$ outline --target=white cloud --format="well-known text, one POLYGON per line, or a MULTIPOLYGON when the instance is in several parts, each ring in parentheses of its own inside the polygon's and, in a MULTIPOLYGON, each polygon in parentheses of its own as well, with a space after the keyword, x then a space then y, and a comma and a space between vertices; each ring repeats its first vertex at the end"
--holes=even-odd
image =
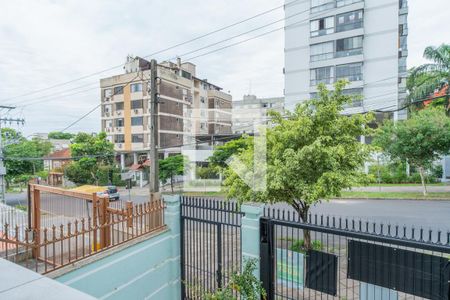
MULTIPOLYGON (((212 1, 188 0, 138 1, 81 1, 73 0, 61 1, 45 0, 31 1, 4 1, 0 13, 0 81, 0 100, 63 82, 123 63, 127 54, 146 55, 256 14, 282 4, 282 0, 212 1)), ((236 100, 248 93, 251 81, 251 92, 260 96, 278 96, 283 94, 284 37, 282 30, 269 35, 194 60, 200 77, 205 78, 231 92, 236 100)), ((28 96, 14 99, 1 104, 20 104, 46 100, 38 97, 46 95, 55 95, 51 101, 39 103, 16 111, 17 115, 23 114, 28 121, 24 129, 26 134, 62 129, 99 103, 99 90, 95 89, 67 97, 58 96, 94 87, 100 78, 123 71, 118 69, 61 87, 28 96), (66 91, 86 84, 92 84, 78 90, 66 91)), ((450 41, 445 8, 449 0, 410 0, 409 33, 409 66, 422 63, 421 55, 425 46, 450 41)), ((280 9, 270 14, 220 33, 156 56, 158 60, 167 59, 284 17, 283 10, 280 9)), ((100 126, 100 113, 97 111, 72 128, 73 131, 97 131, 100 126)), ((281 26, 281 22, 270 27, 246 36, 230 41, 232 43, 281 26)), ((188 56, 190 57, 209 51, 205 50, 188 56)))

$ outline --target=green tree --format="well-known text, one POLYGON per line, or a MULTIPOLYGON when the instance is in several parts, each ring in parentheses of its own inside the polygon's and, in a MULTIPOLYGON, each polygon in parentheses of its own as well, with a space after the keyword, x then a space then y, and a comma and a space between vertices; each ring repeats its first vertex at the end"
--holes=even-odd
POLYGON ((384 122, 373 142, 380 147, 392 159, 397 159, 401 161, 406 161, 411 165, 417 168, 420 175, 423 188, 423 194, 427 196, 426 179, 426 175, 425 171, 431 167, 433 162, 441 157, 450 153, 450 119, 447 117, 442 109, 430 107, 413 113, 410 119, 396 122, 390 121, 384 122))
POLYGON ((73 142, 70 147, 72 156, 74 161, 65 167, 66 175, 72 182, 83 184, 94 183, 98 185, 101 174, 102 167, 108 166, 112 167, 114 162, 114 153, 113 144, 106 139, 106 134, 102 132, 96 136, 85 133, 79 133, 73 138, 73 142))
POLYGON ((423 56, 432 62, 410 69, 407 82, 407 88, 409 92, 409 101, 416 101, 428 97, 436 88, 440 88, 443 83, 450 83, 450 45, 446 44, 443 44, 437 47, 430 46, 425 49, 423 56))
POLYGON ((55 131, 48 133, 48 138, 51 139, 64 140, 68 140, 72 139, 75 135, 71 133, 55 131))
MULTIPOLYGON (((370 136, 374 131, 367 126, 374 120, 371 114, 359 114, 348 116, 342 115, 343 105, 352 101, 351 97, 342 94, 346 83, 341 81, 335 84, 335 91, 330 91, 322 84, 318 86, 319 97, 297 105, 293 112, 287 112, 287 119, 277 113, 271 112, 273 125, 267 129, 267 166, 266 189, 262 191, 253 191, 232 169, 227 169, 224 183, 228 198, 236 198, 240 201, 252 201, 268 203, 285 202, 292 206, 298 213, 303 222, 307 222, 310 207, 319 202, 341 194, 342 189, 350 188, 356 185, 367 183, 369 178, 362 171, 364 163, 369 159, 371 147, 358 142, 361 135, 370 136)), ((254 153, 253 146, 236 155, 248 169, 252 168, 254 153)), ((311 249, 311 239, 309 230, 304 230, 304 241, 306 249, 311 249)))
POLYGON ((7 171, 6 179, 8 184, 15 178, 18 178, 23 175, 33 175, 43 170, 43 162, 42 158, 50 153, 52 147, 51 143, 36 138, 31 140, 25 139, 21 134, 10 128, 4 128, 1 135, 5 138, 4 143, 5 145, 4 150, 5 164, 7 171))
POLYGON ((170 156, 165 159, 159 161, 159 177, 161 181, 166 182, 170 179, 171 190, 173 194, 174 191, 174 177, 178 175, 183 175, 185 167, 187 160, 183 155, 173 155, 175 156, 170 156))
POLYGON ((238 154, 249 147, 252 143, 253 138, 249 136, 243 136, 243 137, 228 142, 223 145, 219 146, 214 150, 213 155, 209 159, 209 161, 213 167, 218 167, 219 169, 223 169, 227 167, 226 161, 234 154, 238 154))

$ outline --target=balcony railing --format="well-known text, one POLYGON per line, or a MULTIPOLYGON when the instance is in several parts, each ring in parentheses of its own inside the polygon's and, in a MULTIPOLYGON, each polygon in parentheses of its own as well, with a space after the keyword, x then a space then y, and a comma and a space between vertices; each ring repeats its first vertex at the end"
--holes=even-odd
POLYGON ((336 79, 337 81, 345 79, 351 82, 355 81, 359 81, 363 80, 363 75, 361 74, 355 74, 351 75, 343 76, 338 76, 336 79))
POLYGON ((331 2, 320 5, 319 6, 311 7, 311 13, 315 13, 327 10, 332 9, 336 7, 336 3, 335 1, 331 1, 331 2))
POLYGON ((345 6, 360 2, 362 2, 365 0, 337 0, 335 1, 331 1, 327 3, 312 7, 311 6, 310 12, 312 13, 316 13, 328 10, 345 6))
POLYGON ((362 47, 360 48, 351 49, 343 51, 331 52, 313 55, 310 56, 310 61, 313 62, 326 60, 336 58, 351 56, 355 55, 359 55, 363 53, 363 49, 362 47))
POLYGON ((363 26, 363 20, 362 20, 354 22, 343 24, 338 24, 336 27, 336 32, 340 32, 352 30, 360 28, 364 27, 363 26))
POLYGON ((334 83, 334 79, 336 78, 332 77, 328 77, 330 78, 315 79, 311 79, 310 84, 312 86, 319 85, 317 84, 322 83, 329 84, 334 83))
POLYGON ((334 33, 334 28, 325 28, 327 29, 323 29, 312 31, 311 32, 311 37, 316 37, 330 34, 334 33))
POLYGON ((346 57, 348 56, 359 55, 363 53, 363 49, 362 47, 360 48, 349 49, 347 50, 341 51, 337 51, 335 54, 335 58, 346 57))

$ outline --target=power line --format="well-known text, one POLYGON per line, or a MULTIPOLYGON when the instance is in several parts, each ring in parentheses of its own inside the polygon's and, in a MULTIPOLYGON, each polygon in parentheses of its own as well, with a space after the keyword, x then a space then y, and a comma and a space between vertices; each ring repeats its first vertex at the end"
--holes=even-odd
MULTIPOLYGON (((304 13, 310 11, 310 9, 306 9, 308 10, 301 11, 292 15, 272 22, 258 27, 248 31, 232 36, 228 38, 208 45, 182 54, 180 55, 181 57, 200 51, 217 45, 236 38, 259 30, 268 27, 272 25, 289 19, 304 13)), ((189 59, 186 60, 189 61, 189 59)))
MULTIPOLYGON (((308 17, 302 20, 293 23, 289 25, 277 28, 263 33, 247 39, 231 44, 218 48, 202 54, 186 59, 186 61, 188 61, 201 57, 220 51, 240 44, 256 39, 269 34, 295 26, 307 22, 309 22, 310 19, 308 15, 308 17)), ((293 15, 289 17, 284 18, 284 20, 289 19, 289 18, 309 11, 309 9, 302 11, 293 15)), ((324 12, 319 14, 315 15, 316 18, 320 16, 328 14, 326 13, 328 12, 324 12)), ((230 38, 223 41, 227 41, 233 39, 233 37, 230 38)), ((261 28, 268 27, 266 26, 261 26, 261 28)))
MULTIPOLYGON (((284 7, 282 4, 278 6, 270 9, 257 14, 250 17, 231 24, 220 28, 199 36, 160 50, 142 57, 145 58, 153 56, 176 48, 193 42, 214 34, 236 26, 257 18, 270 13, 274 11, 284 7)), ((101 74, 118 68, 123 66, 123 64, 120 64, 83 76, 64 82, 60 83, 47 87, 28 92, 23 94, 7 98, 1 99, 0 102, 19 98, 35 94, 40 92, 58 87, 64 86, 71 83, 101 74)), ((294 0, 286 4, 287 5, 300 1, 301 0, 294 0)))
MULTIPOLYGON (((288 17, 284 18, 278 20, 256 28, 243 33, 238 34, 200 48, 190 51, 186 53, 182 54, 182 56, 200 51, 214 46, 231 40, 237 37, 239 37, 258 30, 288 19, 304 13, 309 11, 309 9, 302 11, 288 17)), ((203 56, 222 50, 228 48, 241 44, 246 42, 266 35, 279 30, 300 24, 309 20, 308 18, 292 24, 286 27, 281 27, 261 34, 239 42, 222 47, 200 55, 187 59, 187 61, 203 56)), ((168 48, 159 51, 154 53, 150 55, 144 56, 144 58, 162 52, 166 51, 168 48)), ((63 96, 67 96, 81 93, 81 92, 71 93, 63 96)), ((91 84, 79 86, 78 88, 94 84, 92 82, 91 84)), ((300 0, 295 0, 290 3, 293 3, 300 0)), ((93 89, 83 90, 82 92, 91 90, 93 89)), ((322 13, 316 16, 319 16, 326 13, 322 13)), ((39 101, 38 104, 46 101, 39 101)), ((29 105, 36 104, 36 103, 32 103, 29 105)), ((51 94, 47 96, 52 96, 51 94)), ((28 99, 24 101, 29 101, 28 99)))

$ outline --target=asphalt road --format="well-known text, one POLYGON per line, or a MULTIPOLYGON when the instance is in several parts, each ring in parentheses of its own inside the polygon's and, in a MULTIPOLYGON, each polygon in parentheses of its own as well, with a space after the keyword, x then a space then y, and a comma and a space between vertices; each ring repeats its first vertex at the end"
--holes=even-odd
MULTIPOLYGON (((381 223, 412 227, 422 227, 425 229, 441 230, 444 232, 450 231, 450 201, 434 200, 423 201, 415 200, 379 200, 353 199, 351 200, 335 200, 318 204, 311 209, 312 214, 320 214, 339 217, 345 217, 352 219, 367 221, 375 221, 381 223)), ((27 204, 26 192, 18 194, 6 194, 7 205, 27 204)), ((140 194, 132 193, 131 200, 136 204, 146 202, 149 196, 140 194)), ((121 200, 128 200, 128 194, 125 192, 121 192, 121 200)), ((283 204, 278 204, 277 207, 288 207, 283 204)))

